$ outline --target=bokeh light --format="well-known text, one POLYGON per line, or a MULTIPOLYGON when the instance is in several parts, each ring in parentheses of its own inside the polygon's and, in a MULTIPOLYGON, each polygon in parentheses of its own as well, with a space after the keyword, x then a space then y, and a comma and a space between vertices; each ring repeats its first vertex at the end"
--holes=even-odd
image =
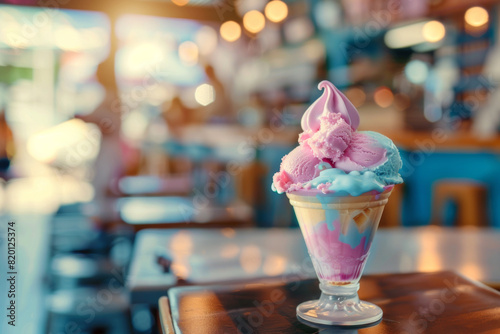
POLYGON ((473 27, 478 27, 482 26, 487 23, 488 23, 489 19, 489 15, 488 13, 484 8, 476 6, 477 7, 472 7, 467 10, 464 17, 466 23, 473 27))
POLYGON ((214 88, 212 85, 208 84, 203 84, 199 86, 198 86, 195 91, 195 98, 198 103, 203 106, 206 106, 214 102, 215 98, 215 93, 214 88))
POLYGON ((305 42, 302 49, 303 49, 305 55, 308 59, 313 61, 317 61, 321 59, 324 59, 326 51, 325 49, 325 45, 320 40, 316 39, 312 39, 306 42, 305 42))
POLYGON ((282 21, 287 17, 288 13, 288 8, 286 4, 282 1, 278 0, 273 0, 268 3, 265 8, 265 16, 272 22, 273 22, 277 23, 282 21))
POLYGON ((353 87, 348 89, 345 93, 346 96, 351 102, 355 107, 359 107, 363 105, 365 103, 366 99, 366 95, 364 91, 361 88, 357 87, 353 87))
POLYGON ((318 2, 314 8, 314 15, 316 19, 317 24, 321 27, 325 29, 332 29, 337 28, 341 25, 342 21, 342 9, 340 4, 336 2, 330 1, 322 1, 318 2))
POLYGON ((193 66, 194 65, 198 62, 199 52, 198 46, 195 43, 191 41, 186 41, 182 43, 181 43, 179 47, 179 57, 184 64, 189 66, 193 66))
POLYGON ((425 40, 422 34, 424 25, 426 23, 422 22, 415 23, 397 27, 391 29, 385 34, 384 39, 385 42, 388 47, 393 49, 404 48, 419 44, 425 42, 425 40))
POLYGON ((283 274, 285 272, 287 265, 287 258, 277 255, 270 255, 268 256, 267 256, 262 268, 264 273, 269 276, 275 276, 283 274))
POLYGON ((246 13, 243 18, 243 24, 246 30, 250 32, 255 34, 261 31, 265 26, 265 19, 264 15, 260 12, 256 10, 253 10, 246 13))
POLYGON ((171 0, 172 2, 173 3, 178 6, 184 6, 188 4, 190 0, 171 0))
POLYGON ((122 123, 122 132, 125 137, 132 140, 141 140, 147 129, 148 124, 148 120, 146 116, 142 113, 134 110, 130 112, 123 116, 122 123))
POLYGON ((445 37, 446 31, 444 26, 441 22, 437 21, 433 20, 435 21, 430 21, 425 24, 422 29, 422 33, 425 40, 432 43, 437 42, 441 40, 445 37))
POLYGON ((288 20, 284 26, 283 32, 285 37, 285 40, 290 43, 300 43, 304 42, 309 39, 314 35, 315 31, 314 25, 309 17, 305 16, 301 16, 299 17, 295 17, 292 19, 288 20))
POLYGON ((374 96, 374 100, 376 104, 380 107, 385 108, 389 107, 393 102, 394 98, 392 91, 387 87, 380 87, 375 91, 374 96))
POLYGON ((413 60, 409 62, 408 63, 404 70, 405 75, 410 82, 416 84, 420 84, 424 83, 427 78, 429 70, 428 65, 424 62, 420 60, 413 60))
POLYGON ((221 37, 225 40, 229 42, 233 42, 239 39, 241 35, 241 28, 239 24, 237 22, 233 21, 229 21, 225 22, 221 25, 220 30, 221 37))

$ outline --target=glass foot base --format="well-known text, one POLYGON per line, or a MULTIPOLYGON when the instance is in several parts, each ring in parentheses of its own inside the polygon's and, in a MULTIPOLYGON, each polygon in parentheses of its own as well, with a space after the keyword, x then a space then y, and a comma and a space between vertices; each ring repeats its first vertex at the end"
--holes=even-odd
POLYGON ((377 305, 364 301, 360 301, 357 295, 348 297, 328 295, 322 292, 320 299, 305 302, 300 304, 296 310, 298 316, 307 321, 314 323, 326 325, 351 326, 363 325, 376 322, 382 318, 383 312, 377 305))

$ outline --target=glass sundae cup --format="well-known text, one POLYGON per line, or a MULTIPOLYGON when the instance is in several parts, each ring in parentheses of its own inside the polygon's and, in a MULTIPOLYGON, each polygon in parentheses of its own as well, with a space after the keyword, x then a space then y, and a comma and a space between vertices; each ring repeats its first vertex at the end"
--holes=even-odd
POLYGON ((297 315, 308 321, 320 324, 353 326, 374 323, 381 319, 383 312, 377 305, 364 301, 360 301, 357 293, 361 276, 369 254, 371 244, 379 223, 384 208, 392 191, 393 186, 387 186, 383 192, 379 193, 374 191, 365 193, 359 196, 340 196, 335 193, 324 194, 320 192, 313 193, 302 191, 287 193, 295 212, 313 264, 320 283, 319 287, 322 292, 319 299, 301 303, 297 308, 297 315))

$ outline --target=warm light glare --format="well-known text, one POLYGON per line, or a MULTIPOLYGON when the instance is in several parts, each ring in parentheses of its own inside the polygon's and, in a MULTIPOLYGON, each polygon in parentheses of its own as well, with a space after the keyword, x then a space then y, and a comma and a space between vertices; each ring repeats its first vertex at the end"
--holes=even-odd
POLYGON ((253 273, 257 272, 260 268, 262 264, 262 252, 257 246, 253 245, 249 245, 243 247, 240 254, 240 263, 243 270, 247 273, 253 273))
POLYGON ((446 31, 444 26, 441 22, 433 20, 434 21, 428 21, 418 22, 397 27, 390 30, 385 34, 384 39, 387 46, 394 49, 410 47, 413 46, 428 42, 437 42, 441 40, 445 37, 446 31))
POLYGON ((213 86, 212 86, 208 84, 202 84, 196 88, 195 94, 195 98, 198 103, 203 106, 206 106, 214 102, 215 98, 215 92, 213 86))
POLYGON ((7 184, 5 193, 6 201, 5 206, 8 212, 15 214, 44 214, 49 215, 56 212, 61 203, 60 178, 53 176, 35 177, 13 179, 7 184))
POLYGON ((172 238, 170 242, 170 250, 177 256, 188 256, 192 254, 193 244, 192 236, 188 232, 182 231, 175 234, 172 238))
POLYGON ((246 13, 243 18, 243 24, 246 30, 250 32, 255 34, 261 31, 265 26, 265 19, 264 15, 260 12, 256 10, 253 10, 246 13))
POLYGON ((388 31, 385 36, 384 40, 387 46, 394 49, 401 48, 409 47, 415 45, 425 42, 425 40, 422 35, 423 28, 426 24, 423 22, 418 22, 418 23, 397 27, 388 31))
POLYGON ((287 17, 288 13, 288 9, 287 5, 283 2, 279 0, 273 0, 268 3, 265 8, 265 14, 268 19, 272 22, 273 22, 277 23, 282 21, 287 17))
POLYGON ((266 275, 271 276, 275 276, 283 274, 285 272, 287 265, 287 260, 285 257, 276 255, 269 255, 266 259, 263 265, 263 270, 266 275))
POLYGON ((189 263, 180 260, 175 262, 171 264, 171 270, 175 275, 176 276, 183 279, 187 279, 191 271, 189 263))
POLYGON ((144 113, 135 110, 130 112, 123 116, 122 121, 122 132, 125 137, 134 140, 141 140, 146 131, 148 124, 148 120, 144 113))
POLYGON ((239 24, 237 22, 233 21, 229 21, 225 22, 221 25, 220 30, 221 37, 225 40, 229 42, 233 42, 239 39, 241 35, 241 28, 239 24))
POLYGON ((166 54, 164 47, 158 43, 148 42, 144 42, 127 48, 121 51, 120 67, 124 75, 131 77, 143 75, 145 68, 150 64, 156 64, 161 62, 165 58, 166 54))
POLYGON ((95 158, 99 150, 99 142, 100 138, 99 134, 92 131, 86 123, 80 120, 73 119, 37 133, 28 138, 27 145, 27 151, 32 157, 41 162, 48 163, 54 162, 58 158, 62 159, 64 163, 69 164, 74 166, 87 160, 95 158))
POLYGON ((425 40, 432 43, 437 42, 443 39, 445 35, 446 31, 444 26, 441 22, 437 21, 430 21, 425 24, 422 29, 422 33, 425 40))
POLYGON ((68 204, 80 202, 90 202, 94 197, 95 193, 92 185, 88 182, 78 180, 76 177, 68 175, 60 175, 58 180, 59 188, 61 194, 60 199, 62 203, 68 204))
POLYGON ((386 108, 390 106, 393 102, 394 98, 393 94, 389 88, 385 87, 380 87, 375 91, 374 96, 374 100, 377 105, 383 108, 386 108))
POLYGON ((236 232, 234 228, 228 228, 230 227, 221 229, 221 233, 224 237, 229 238, 234 238, 236 232))
POLYGON ((442 246, 438 237, 440 233, 435 233, 438 231, 428 231, 428 233, 421 235, 417 241, 420 246, 417 252, 416 267, 417 271, 423 272, 436 271, 443 270, 444 265, 442 262, 442 257, 436 255, 442 251, 442 246))
POLYGON ((76 51, 80 50, 82 45, 80 35, 78 31, 74 28, 70 26, 62 26, 57 29, 54 34, 56 46, 64 50, 72 51, 76 51))
POLYGON ((98 27, 93 28, 85 29, 80 32, 82 41, 87 48, 99 48, 107 45, 109 38, 107 37, 108 33, 105 29, 98 27))
POLYGON ((472 7, 467 10, 464 17, 466 23, 473 27, 478 27, 482 26, 487 23, 488 23, 489 19, 489 15, 488 13, 484 8, 480 7, 472 7))
POLYGON ((195 65, 198 61, 199 52, 198 47, 195 43, 190 41, 186 41, 186 42, 181 43, 179 47, 179 56, 182 62, 187 65, 191 66, 195 65))
POLYGON ((171 0, 172 2, 173 3, 178 6, 184 6, 189 3, 189 0, 171 0))

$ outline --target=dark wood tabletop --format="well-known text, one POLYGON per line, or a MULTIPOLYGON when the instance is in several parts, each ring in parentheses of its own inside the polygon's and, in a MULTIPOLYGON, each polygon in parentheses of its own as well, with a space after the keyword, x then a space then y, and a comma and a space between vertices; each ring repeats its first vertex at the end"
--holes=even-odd
POLYGON ((177 287, 169 290, 168 299, 162 298, 160 302, 160 316, 162 320, 164 333, 214 334, 237 333, 341 333, 378 334, 425 333, 429 334, 458 333, 500 333, 500 293, 478 282, 449 271, 442 272, 375 275, 367 275, 361 279, 360 298, 376 304, 382 308, 384 315, 381 321, 368 327, 344 327, 313 325, 297 318, 295 308, 299 303, 318 297, 320 293, 317 279, 284 282, 276 281, 265 284, 230 285, 177 287))

